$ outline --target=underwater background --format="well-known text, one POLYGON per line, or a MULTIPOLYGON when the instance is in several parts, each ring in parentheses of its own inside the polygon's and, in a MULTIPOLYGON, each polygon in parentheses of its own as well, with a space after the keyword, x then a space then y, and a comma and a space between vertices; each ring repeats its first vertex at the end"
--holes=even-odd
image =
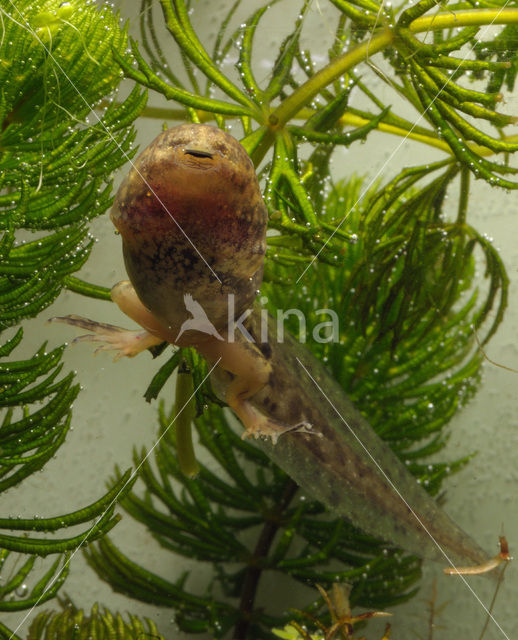
MULTIPOLYGON (((25 479, 22 486, 2 494, 2 514, 42 517, 77 510, 102 495, 116 465, 123 470, 131 466, 133 447, 150 449, 156 441, 157 403, 145 403, 143 395, 158 366, 149 354, 113 363, 111 355, 103 352, 93 358, 90 344, 69 345, 63 356, 66 371, 76 371, 82 391, 74 402, 72 427, 62 447, 41 471, 25 479)), ((518 441, 517 393, 518 374, 484 362, 481 386, 473 399, 453 417, 447 428, 450 437, 445 448, 436 457, 441 460, 456 460, 474 452, 479 452, 463 469, 446 480, 444 510, 491 555, 498 552, 498 535, 506 534, 512 556, 518 542, 518 467, 515 460, 518 441)), ((441 563, 425 562, 419 593, 408 602, 391 609, 392 638, 431 638, 429 602, 436 597, 435 639, 478 638, 486 619, 479 600, 489 607, 496 583, 487 577, 467 577, 471 590, 454 577, 443 576, 441 563)), ((510 279, 509 303, 502 326, 484 349, 491 360, 518 370, 518 307, 515 294, 518 275, 518 247, 516 230, 517 194, 473 180, 470 186, 469 223, 487 236, 499 251, 510 279)), ((416 142, 374 131, 363 141, 334 151, 330 174, 335 181, 357 175, 386 182, 405 166, 442 160, 445 153, 416 142)), ((87 609, 96 601, 114 610, 152 617, 165 638, 193 637, 178 631, 172 611, 117 595, 88 568, 82 555, 77 553, 63 590, 76 606, 87 609)), ((74 337, 69 327, 45 322, 53 316, 76 314, 117 325, 130 326, 115 306, 64 290, 56 301, 37 317, 23 322, 25 334, 19 356, 31 356, 46 339, 51 349, 74 337)), ((190 570, 189 587, 203 593, 212 568, 162 550, 145 529, 125 514, 111 534, 121 549, 140 564, 172 580, 190 570)), ((107 213, 93 220, 89 229, 96 241, 89 260, 78 274, 83 280, 109 287, 126 277, 120 242, 107 213)), ((278 46, 289 34, 300 10, 300 2, 277 2, 261 21, 254 49, 257 77, 269 75, 278 46)), ((325 54, 333 42, 336 9, 323 1, 310 1, 304 23, 304 46, 312 51, 316 62, 325 62, 325 54)), ((493 612, 500 628, 490 621, 485 639, 514 638, 518 628, 518 612, 516 608, 517 568, 510 563, 493 612)), ((262 584, 257 604, 275 601, 277 611, 299 607, 312 598, 310 588, 271 578, 262 584)), ((231 2, 199 0, 191 3, 191 19, 203 43, 216 37, 216 19, 227 13, 231 2)), ((417 112, 364 67, 362 78, 385 104, 398 105, 409 120, 417 119, 417 112)), ((170 127, 178 121, 142 116, 136 122, 135 145, 144 148, 160 131, 164 121, 170 127)), ((138 39, 139 3, 119 1, 112 5, 130 25, 130 32, 138 39)), ((24 611, 1 614, 1 621, 24 638, 30 621, 24 611)), ((235 27, 256 9, 253 0, 244 0, 231 21, 235 27)), ((373 621, 362 631, 368 639, 381 637, 385 621, 373 621)), ((518 114, 518 96, 507 92, 502 109, 511 114, 518 114)), ((170 107, 162 96, 149 92, 148 107, 170 107)), ((231 74, 238 55, 232 49, 223 68, 231 74)), ((123 80, 119 96, 129 95, 134 82, 123 80)), ((170 380, 161 395, 169 402, 175 390, 170 380)), ((484 264, 478 263, 475 276, 484 288, 484 264)), ((456 211, 454 194, 445 203, 446 214, 456 211)), ((114 191, 127 170, 125 166, 114 174, 114 191)), ((165 52, 169 47, 167 34, 160 31, 165 52)), ((239 126, 227 129, 242 138, 239 126)), ((210 633, 194 637, 210 638, 210 633)))

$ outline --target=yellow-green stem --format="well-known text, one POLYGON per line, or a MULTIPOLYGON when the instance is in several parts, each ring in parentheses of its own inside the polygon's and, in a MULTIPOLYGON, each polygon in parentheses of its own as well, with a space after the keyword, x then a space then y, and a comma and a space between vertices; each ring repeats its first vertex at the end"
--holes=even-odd
MULTIPOLYGON (((409 138, 436 148, 451 154, 451 149, 447 143, 442 140, 432 136, 410 131, 404 128, 382 122, 377 125, 376 130, 398 136, 409 138)), ((339 119, 339 123, 344 126, 350 126, 359 127, 368 123, 367 119, 351 113, 346 113, 339 119)))
MULTIPOLYGON (((346 52, 332 61, 308 80, 287 98, 270 114, 269 123, 273 130, 281 128, 314 98, 325 87, 352 68, 393 43, 397 34, 396 30, 387 28, 373 35, 371 39, 346 52)), ((422 17, 413 21, 409 27, 413 33, 465 26, 476 26, 518 23, 518 9, 511 8, 501 9, 475 9, 455 12, 451 11, 422 17)), ((273 143, 273 135, 269 141, 273 143)))
POLYGON ((457 218, 457 222, 459 225, 464 225, 466 222, 469 198, 470 182, 470 172, 467 167, 463 167, 461 171, 460 191, 459 198, 457 218))
MULTIPOLYGON (((333 60, 304 83, 282 102, 270 115, 268 119, 269 131, 266 131, 259 145, 251 154, 256 167, 274 142, 276 133, 283 128, 291 119, 301 115, 313 98, 323 89, 350 69, 392 44, 397 36, 397 29, 386 28, 372 36, 369 41, 362 43, 333 60)), ((496 25, 518 23, 518 8, 487 8, 444 12, 415 19, 409 26, 409 30, 414 33, 468 26, 496 25)), ((440 140, 407 131, 381 122, 377 128, 382 131, 396 135, 406 136, 451 153, 447 144, 440 140)), ((181 110, 162 110, 148 107, 145 115, 150 117, 181 118, 181 110)), ((343 124, 359 124, 362 119, 347 113, 342 119, 343 124), (353 118, 359 122, 353 123, 353 118)), ((481 155, 490 155, 492 151, 480 147, 481 155)), ((212 114, 201 114, 201 121, 212 118, 212 114)))
POLYGON ((493 8, 477 9, 439 13, 434 15, 421 17, 414 20, 409 26, 410 31, 414 33, 435 30, 468 26, 487 26, 518 23, 518 9, 514 8, 507 8, 503 9, 493 8))
POLYGON ((197 475, 199 471, 199 466, 195 457, 192 439, 192 430, 191 426, 195 410, 195 405, 193 395, 193 387, 192 376, 189 371, 182 371, 182 367, 179 367, 176 382, 175 413, 175 423, 176 443, 178 460, 180 468, 183 474, 191 478, 197 475))
POLYGON ((279 105, 270 115, 269 120, 272 128, 281 128, 316 96, 320 91, 359 63, 391 44, 394 38, 393 30, 386 29, 376 34, 368 41, 357 46, 336 58, 310 78, 279 105))

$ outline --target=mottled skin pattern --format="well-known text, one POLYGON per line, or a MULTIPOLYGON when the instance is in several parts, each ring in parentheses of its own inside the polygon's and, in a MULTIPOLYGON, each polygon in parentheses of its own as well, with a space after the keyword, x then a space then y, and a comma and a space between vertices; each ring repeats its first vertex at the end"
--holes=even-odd
POLYGON ((164 341, 181 346, 194 346, 209 363, 231 373, 233 378, 226 391, 225 400, 244 424, 248 436, 268 435, 274 439, 287 431, 308 429, 306 424, 287 425, 279 424, 256 410, 248 401, 267 381, 271 373, 269 362, 254 345, 237 343, 233 338, 233 323, 253 302, 261 282, 265 249, 267 214, 253 166, 243 147, 230 134, 210 125, 190 124, 173 128, 159 135, 138 157, 119 189, 110 215, 123 240, 123 254, 130 281, 120 282, 112 288, 111 296, 123 312, 146 330, 131 332, 76 316, 68 316, 59 320, 94 332, 78 339, 102 342, 101 350, 115 350, 119 356, 131 357, 152 346, 164 341))
MULTIPOLYGON (((191 317, 184 305, 184 294, 191 293, 195 301, 200 301, 209 319, 218 330, 225 329, 228 323, 227 303, 229 294, 235 294, 235 311, 238 316, 252 304, 261 282, 267 220, 267 214, 252 163, 242 146, 230 135, 215 127, 186 124, 168 130, 157 137, 138 157, 119 189, 111 213, 112 220, 122 236, 125 265, 130 279, 141 301, 176 337, 183 322, 191 317)), ((189 332, 182 336, 181 345, 197 343, 203 336, 189 332)))
POLYGON ((131 282, 121 282, 112 289, 112 298, 127 315, 146 330, 133 332, 72 315, 60 320, 94 332, 78 339, 101 342, 101 349, 115 349, 117 357, 134 355, 164 340, 181 346, 193 345, 214 368, 213 383, 217 393, 227 402, 245 426, 245 435, 263 438, 257 443, 308 492, 326 504, 335 513, 342 514, 364 531, 421 556, 447 560, 425 527, 452 561, 486 562, 488 556, 442 512, 377 435, 321 364, 305 348, 289 337, 280 344, 271 324, 267 341, 261 343, 260 310, 255 310, 246 323, 255 343, 247 342, 238 330, 233 341, 228 324, 228 294, 235 296, 233 321, 252 304, 261 281, 267 217, 253 166, 241 145, 225 132, 207 125, 185 125, 168 130, 156 138, 141 154, 117 193, 111 216, 122 237, 125 263, 131 282), (200 304, 217 331, 217 336, 191 329, 178 336, 183 324, 194 316, 186 307, 186 293, 200 304), (344 419, 364 445, 364 449, 345 424, 344 419), (304 366, 321 387, 321 392, 305 371, 304 366))

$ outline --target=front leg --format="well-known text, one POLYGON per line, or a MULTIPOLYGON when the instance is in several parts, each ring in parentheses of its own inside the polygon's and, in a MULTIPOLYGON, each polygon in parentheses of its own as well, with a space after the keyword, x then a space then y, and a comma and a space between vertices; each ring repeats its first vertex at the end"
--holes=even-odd
POLYGON ((210 339, 196 346, 197 351, 210 362, 218 362, 218 367, 230 373, 234 376, 224 392, 224 398, 226 402, 245 426, 243 437, 271 437, 274 444, 280 435, 293 431, 311 433, 311 425, 306 422, 290 425, 283 424, 266 416, 253 406, 249 399, 263 388, 269 381, 271 370, 271 365, 258 348, 253 343, 242 341, 232 342, 210 339))
POLYGON ((126 280, 118 283, 111 289, 111 298, 117 305, 122 312, 142 327, 150 334, 156 337, 155 345, 164 342, 174 343, 176 336, 171 333, 144 305, 139 298, 131 282, 126 280))
POLYGON ((143 351, 170 339, 169 334, 146 308, 139 299, 133 287, 129 281, 122 281, 113 287, 111 291, 112 299, 126 315, 139 324, 145 330, 128 330, 109 324, 98 322, 76 315, 51 318, 50 322, 61 322, 92 332, 74 339, 73 343, 85 341, 101 343, 95 351, 115 351, 115 360, 124 357, 134 357, 143 351))
POLYGON ((98 322, 90 319, 75 315, 69 315, 67 316, 50 318, 50 322, 60 322, 89 331, 89 334, 78 336, 72 340, 73 343, 82 342, 90 342, 101 343, 94 352, 105 351, 115 351, 114 361, 124 357, 133 357, 145 350, 164 341, 151 334, 147 331, 135 330, 127 330, 114 325, 98 322))

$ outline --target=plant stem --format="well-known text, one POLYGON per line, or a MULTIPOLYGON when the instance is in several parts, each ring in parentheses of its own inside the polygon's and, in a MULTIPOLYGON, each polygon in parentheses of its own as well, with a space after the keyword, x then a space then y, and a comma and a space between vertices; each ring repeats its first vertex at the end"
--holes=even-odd
POLYGON ((9 629, 0 622, 0 639, 3 640, 23 640, 19 637, 21 636, 16 635, 9 629))
POLYGON ((440 13, 430 16, 425 16, 415 19, 409 26, 409 30, 414 33, 422 32, 430 30, 436 30, 466 26, 489 26, 505 24, 518 23, 518 9, 514 8, 499 9, 499 8, 485 9, 477 9, 440 13))
POLYGON ((176 418, 175 425, 176 443, 178 460, 180 468, 183 474, 190 478, 194 478, 199 472, 199 465, 196 459, 193 445, 191 424, 195 414, 195 402, 193 398, 193 385, 191 373, 184 363, 178 369, 176 382, 175 405, 175 414, 176 418))
MULTIPOLYGON (((393 43, 398 34, 396 29, 385 29, 375 34, 366 42, 362 43, 333 60, 309 79, 282 102, 271 114, 269 119, 271 128, 281 128, 317 95, 320 91, 347 71, 393 43)), ((454 12, 446 12, 418 18, 409 25, 410 31, 414 33, 430 30, 436 30, 466 26, 476 26, 518 23, 518 9, 496 9, 477 9, 454 12)))
POLYGON ((325 87, 359 63, 391 44, 395 36, 394 31, 386 29, 374 35, 369 41, 362 43, 333 60, 304 83, 289 96, 270 114, 269 121, 272 128, 280 129, 305 106, 325 87))
POLYGON ((288 506, 298 490, 298 485, 289 478, 285 485, 282 498, 269 515, 260 534, 253 553, 249 560, 243 583, 239 608, 240 618, 235 627, 233 640, 246 640, 252 619, 256 595, 259 582, 273 540, 281 524, 281 517, 284 511, 288 506))
MULTIPOLYGON (((268 130, 264 135, 258 148, 253 151, 252 158, 257 166, 274 142, 276 133, 280 130, 293 118, 297 117, 308 105, 315 96, 332 82, 360 63, 392 44, 397 39, 397 28, 385 28, 372 35, 369 40, 358 45, 334 59, 299 87, 278 106, 268 117, 268 130)), ((487 8, 444 12, 417 18, 411 22, 408 28, 410 32, 415 33, 467 26, 476 26, 510 24, 518 24, 518 8, 487 8)), ((406 136, 452 154, 451 149, 444 141, 425 136, 415 132, 409 133, 392 125, 380 123, 377 128, 382 131, 396 135, 406 136)), ((147 107, 143 115, 150 117, 182 119, 182 109, 166 109, 147 107)), ((362 119, 351 114, 345 114, 341 119, 344 124, 366 124, 362 119)), ((201 121, 210 120, 213 115, 206 113, 201 113, 201 121)), ((481 148, 485 155, 491 155, 489 150, 481 148)))
MULTIPOLYGON (((451 154, 451 149, 447 143, 440 139, 436 138, 431 135, 428 136, 421 133, 413 132, 397 126, 381 122, 377 125, 376 129, 383 132, 402 137, 406 137, 423 143, 451 154)), ((340 124, 358 127, 368 123, 367 119, 349 112, 344 114, 339 120, 340 124)))
POLYGON ((457 217, 457 223, 461 226, 465 225, 468 207, 470 183, 470 174, 469 170, 464 166, 461 171, 460 192, 459 197, 457 217))

